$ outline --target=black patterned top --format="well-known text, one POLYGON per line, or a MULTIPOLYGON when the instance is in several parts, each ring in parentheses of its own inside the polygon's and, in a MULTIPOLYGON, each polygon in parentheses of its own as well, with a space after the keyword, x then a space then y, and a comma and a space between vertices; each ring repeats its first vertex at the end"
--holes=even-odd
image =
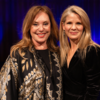
POLYGON ((35 50, 36 49, 32 48, 32 52, 31 52, 27 49, 22 51, 22 55, 21 57, 17 50, 14 57, 10 57, 9 55, 5 63, 1 69, 0 74, 0 99, 3 100, 62 100, 62 87, 61 83, 62 83, 61 73, 61 69, 59 64, 59 60, 57 54, 55 53, 48 50, 45 50, 45 57, 39 53, 42 51, 35 50), (48 63, 49 62, 48 51, 50 52, 50 54, 52 65, 52 75, 50 75, 50 67, 48 63), (45 58, 46 56, 47 62, 45 62, 45 58))

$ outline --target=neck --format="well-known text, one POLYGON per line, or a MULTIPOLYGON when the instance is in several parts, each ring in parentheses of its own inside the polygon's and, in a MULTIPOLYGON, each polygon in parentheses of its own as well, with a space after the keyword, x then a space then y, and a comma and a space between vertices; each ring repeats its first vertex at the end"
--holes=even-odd
POLYGON ((76 43, 72 41, 70 41, 71 46, 70 50, 72 51, 76 51, 78 48, 78 43, 76 43))
POLYGON ((36 50, 44 50, 48 48, 47 45, 47 43, 45 42, 40 43, 35 41, 33 41, 34 46, 36 50))

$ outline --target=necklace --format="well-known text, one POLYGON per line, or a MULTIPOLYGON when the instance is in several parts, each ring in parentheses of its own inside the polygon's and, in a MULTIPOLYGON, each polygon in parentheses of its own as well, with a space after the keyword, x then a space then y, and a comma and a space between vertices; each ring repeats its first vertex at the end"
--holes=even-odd
POLYGON ((50 78, 52 75, 52 64, 50 52, 49 50, 49 54, 50 66, 50 78))

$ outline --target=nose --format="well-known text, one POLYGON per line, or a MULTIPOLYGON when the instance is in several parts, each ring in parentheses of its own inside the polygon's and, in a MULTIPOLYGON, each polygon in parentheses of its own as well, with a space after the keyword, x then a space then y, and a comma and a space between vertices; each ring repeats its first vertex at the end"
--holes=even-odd
POLYGON ((71 28, 75 30, 76 29, 76 25, 74 24, 73 23, 71 28))
POLYGON ((39 30, 42 31, 43 31, 43 25, 40 25, 39 30))

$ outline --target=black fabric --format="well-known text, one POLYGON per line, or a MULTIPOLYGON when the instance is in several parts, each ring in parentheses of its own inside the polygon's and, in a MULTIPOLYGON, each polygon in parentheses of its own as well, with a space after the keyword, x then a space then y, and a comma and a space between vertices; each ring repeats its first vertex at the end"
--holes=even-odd
POLYGON ((97 48, 97 52, 96 49, 93 47, 88 47, 86 55, 86 59, 85 57, 84 62, 79 56, 79 50, 76 51, 70 62, 69 67, 68 69, 67 66, 67 61, 62 68, 63 82, 63 90, 64 100, 97 100, 98 94, 99 96, 100 84, 100 49, 98 46, 97 48))
MULTIPOLYGON (((51 85, 50 89, 53 90, 52 93, 53 97, 55 97, 55 100, 57 99, 57 95, 56 92, 58 89, 56 85, 58 83, 57 79, 58 75, 56 73, 57 69, 55 69, 54 65, 55 67, 55 63, 52 59, 54 59, 52 55, 52 53, 50 53, 51 57, 49 58, 49 50, 47 49, 45 50, 36 50, 37 55, 38 59, 41 59, 43 64, 44 64, 45 69, 45 73, 47 77, 48 75, 48 79, 47 82, 51 84, 51 85), (50 71, 51 68, 50 63, 50 59, 52 60, 52 74, 50 71)), ((45 85, 46 87, 46 84, 45 85)))
POLYGON ((36 50, 36 53, 37 51, 39 58, 40 56, 42 60, 45 64, 48 70, 50 71, 50 66, 49 55, 48 51, 49 53, 48 49, 44 50, 36 50))
POLYGON ((9 56, 6 61, 4 65, 1 69, 0 74, 0 99, 6 98, 4 99, 7 100, 44 100, 62 100, 62 84, 61 69, 60 67, 58 55, 54 52, 48 51, 50 50, 39 51, 32 48, 32 49, 31 53, 28 49, 25 49, 21 52, 23 56, 23 57, 20 55, 18 51, 15 52, 15 56, 11 57, 9 56), (52 77, 50 77, 50 70, 49 57, 49 53, 47 52, 50 52, 52 64, 52 77))

